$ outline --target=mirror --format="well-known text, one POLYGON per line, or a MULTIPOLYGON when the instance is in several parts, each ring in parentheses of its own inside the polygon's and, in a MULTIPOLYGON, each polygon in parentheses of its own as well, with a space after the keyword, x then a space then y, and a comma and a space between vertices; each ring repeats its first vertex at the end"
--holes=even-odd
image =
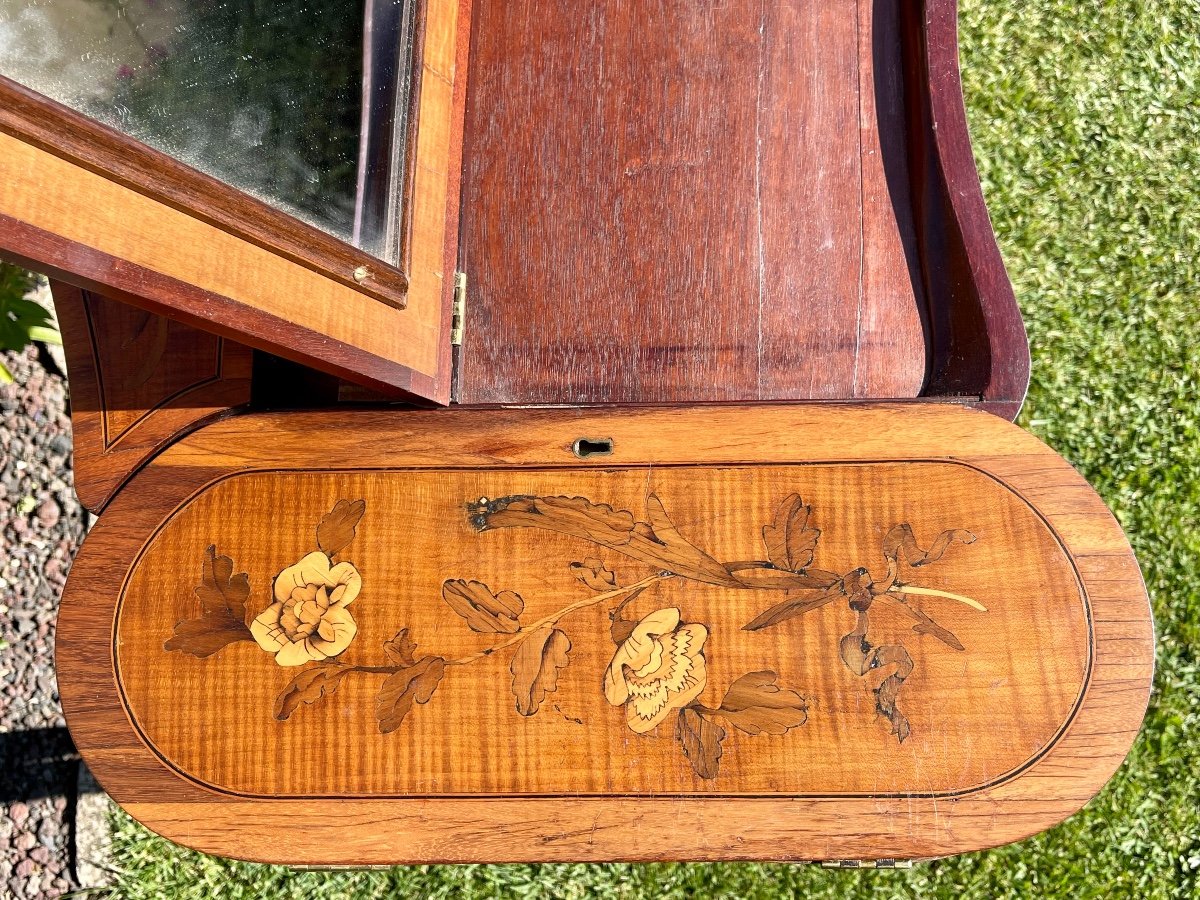
POLYGON ((416 10, 409 0, 7 0, 0 0, 0 73, 389 262, 396 263, 403 247, 401 215, 412 82, 416 10))

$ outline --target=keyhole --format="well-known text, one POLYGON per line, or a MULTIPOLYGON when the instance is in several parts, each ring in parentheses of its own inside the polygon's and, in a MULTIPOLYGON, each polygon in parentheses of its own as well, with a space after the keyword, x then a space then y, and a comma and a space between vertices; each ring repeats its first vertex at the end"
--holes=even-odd
POLYGON ((613 440, 609 438, 585 438, 581 437, 573 443, 572 449, 576 456, 582 459, 598 456, 604 456, 613 454, 613 440))

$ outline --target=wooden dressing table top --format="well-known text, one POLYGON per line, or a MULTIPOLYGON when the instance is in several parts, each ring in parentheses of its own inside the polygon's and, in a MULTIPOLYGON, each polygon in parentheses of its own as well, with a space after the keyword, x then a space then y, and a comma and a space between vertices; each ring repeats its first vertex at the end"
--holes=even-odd
POLYGON ((1153 665, 1152 620, 1137 565, 1115 520, 1069 464, 1012 424, 1028 382, 1028 345, 974 170, 958 74, 954 0, 855 0, 649 4, 618 0, 430 0, 421 4, 410 139, 393 267, 15 84, 0 80, 3 252, 74 284, 56 288, 71 362, 79 492, 102 515, 71 572, 56 639, 61 696, 75 741, 105 788, 131 814, 173 840, 220 854, 305 865, 655 859, 910 859, 976 850, 1037 833, 1079 809, 1117 770, 1146 708, 1153 665), (384 401, 460 406, 425 412, 384 401))
POLYGON ((1134 737, 1148 698, 1154 651, 1147 602, 1136 564, 1117 524, 1081 477, 1034 438, 994 416, 952 407, 771 405, 658 409, 307 413, 241 417, 205 427, 162 453, 112 502, 76 562, 60 618, 57 659, 64 707, 80 750, 113 798, 157 832, 213 853, 307 864, 530 860, 919 858, 979 849, 1039 831, 1079 808, 1115 770, 1134 737), (612 441, 611 456, 581 461, 571 450, 581 435, 612 441))

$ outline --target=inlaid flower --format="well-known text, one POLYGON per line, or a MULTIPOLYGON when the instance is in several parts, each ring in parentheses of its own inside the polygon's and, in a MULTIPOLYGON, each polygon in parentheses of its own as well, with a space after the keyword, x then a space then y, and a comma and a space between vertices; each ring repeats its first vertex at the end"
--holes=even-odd
POLYGON ((604 679, 604 690, 607 700, 614 706, 626 705, 627 725, 636 733, 645 733, 657 726, 671 711, 686 706, 703 691, 706 681, 705 661, 702 652, 708 632, 702 624, 680 624, 679 609, 666 608, 651 613, 638 622, 630 636, 618 646, 604 679))
POLYGON ((295 565, 283 569, 273 582, 274 602, 251 623, 250 630, 259 647, 275 654, 276 662, 282 666, 299 666, 311 661, 320 661, 339 654, 349 646, 357 631, 357 627, 347 607, 360 594, 362 578, 351 562, 333 564, 326 554, 313 551, 295 565))

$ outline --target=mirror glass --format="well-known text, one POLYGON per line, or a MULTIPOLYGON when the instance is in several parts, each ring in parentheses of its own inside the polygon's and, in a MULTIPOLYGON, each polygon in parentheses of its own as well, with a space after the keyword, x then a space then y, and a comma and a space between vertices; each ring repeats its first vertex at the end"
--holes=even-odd
POLYGON ((0 73, 388 261, 396 262, 412 67, 414 12, 408 0, 0 0, 0 73))

